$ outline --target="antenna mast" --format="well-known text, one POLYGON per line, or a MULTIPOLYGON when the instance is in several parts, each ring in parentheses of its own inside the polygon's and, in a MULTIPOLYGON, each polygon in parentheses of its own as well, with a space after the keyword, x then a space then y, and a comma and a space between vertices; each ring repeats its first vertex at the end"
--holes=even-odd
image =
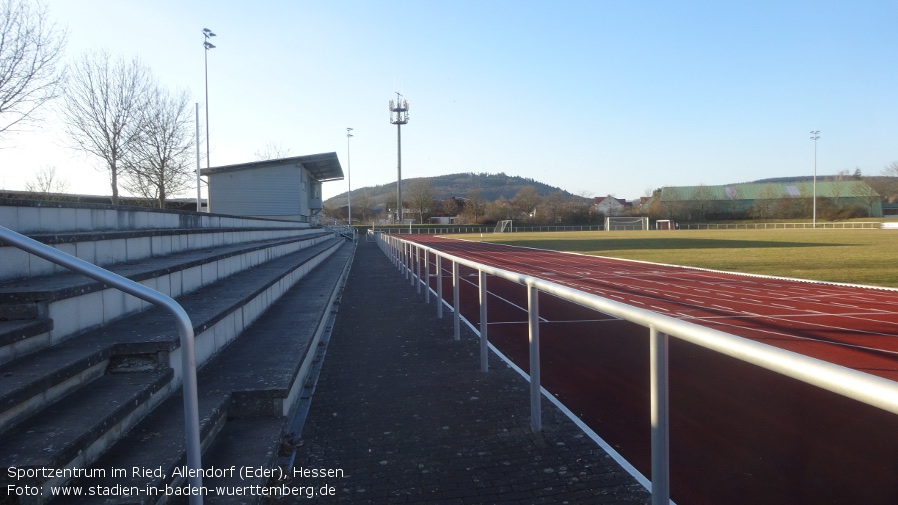
POLYGON ((408 113, 409 107, 407 101, 402 99, 402 95, 396 91, 397 98, 395 104, 393 100, 389 100, 390 118, 391 124, 397 125, 397 185, 397 209, 396 214, 398 223, 402 223, 401 174, 401 126, 407 124, 409 117, 408 113))

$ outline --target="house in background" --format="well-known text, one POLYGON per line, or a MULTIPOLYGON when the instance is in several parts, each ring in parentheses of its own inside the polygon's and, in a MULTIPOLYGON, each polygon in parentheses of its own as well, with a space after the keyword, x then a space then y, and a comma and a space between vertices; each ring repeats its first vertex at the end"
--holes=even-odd
POLYGON ((622 215, 629 205, 625 199, 618 199, 609 195, 605 197, 595 197, 594 202, 595 211, 600 214, 607 216, 617 216, 622 215))
POLYGON ((322 183, 342 179, 344 175, 336 153, 332 152, 216 167, 201 170, 201 175, 208 176, 209 196, 209 211, 214 213, 291 220, 312 225, 318 225, 318 217, 322 208, 322 183))

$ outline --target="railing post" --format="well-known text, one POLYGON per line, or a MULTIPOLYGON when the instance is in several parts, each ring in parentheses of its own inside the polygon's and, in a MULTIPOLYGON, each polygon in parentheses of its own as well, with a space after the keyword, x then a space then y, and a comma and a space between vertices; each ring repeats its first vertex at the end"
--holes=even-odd
POLYGON ((667 334, 661 333, 651 326, 650 331, 650 378, 651 400, 651 465, 652 505, 668 505, 670 493, 669 468, 669 421, 668 366, 669 338, 667 334))
POLYGON ((414 257, 415 265, 415 276, 416 294, 421 294, 421 282, 420 284, 421 277, 420 254, 420 246, 415 245, 415 253, 414 257))
POLYGON ((539 316, 538 289, 533 285, 528 283, 527 287, 528 291, 528 326, 529 330, 530 384, 531 416, 531 428, 532 432, 536 433, 541 431, 541 389, 540 366, 539 335, 539 316))
POLYGON ((405 271, 404 273, 407 280, 410 276, 410 264, 411 260, 410 258, 411 244, 407 242, 403 241, 403 267, 405 271))
POLYGON ((443 283, 442 266, 442 258, 438 252, 435 252, 436 267, 437 285, 436 291, 437 295, 437 317, 442 320, 443 316, 443 297, 442 299, 443 292, 442 287, 443 283))
POLYGON ((424 252, 425 276, 425 303, 429 305, 430 295, 430 289, 429 285, 430 275, 429 253, 426 249, 424 252))
POLYGON ((489 354, 488 341, 487 302, 487 275, 485 271, 479 269, 480 315, 480 368, 483 373, 488 372, 488 356, 489 354))
POLYGON ((459 341, 460 339, 460 310, 459 275, 459 266, 457 262, 453 260, 452 265, 453 289, 453 303, 454 311, 453 315, 454 325, 454 340, 459 341))

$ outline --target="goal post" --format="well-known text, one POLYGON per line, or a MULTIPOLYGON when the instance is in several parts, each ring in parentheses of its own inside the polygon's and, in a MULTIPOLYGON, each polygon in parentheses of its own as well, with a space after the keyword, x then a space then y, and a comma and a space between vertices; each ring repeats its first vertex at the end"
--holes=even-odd
POLYGON ((605 218, 605 231, 626 230, 649 230, 649 217, 624 217, 610 216, 605 218))
POLYGON ((498 221, 494 230, 494 233, 512 232, 513 229, 512 224, 512 220, 502 220, 498 221))

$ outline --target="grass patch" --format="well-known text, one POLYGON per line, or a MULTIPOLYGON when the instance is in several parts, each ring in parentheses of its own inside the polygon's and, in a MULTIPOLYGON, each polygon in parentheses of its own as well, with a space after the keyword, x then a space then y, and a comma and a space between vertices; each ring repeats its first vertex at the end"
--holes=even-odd
MULTIPOLYGON (((898 249, 898 230, 864 229, 816 229, 772 230, 702 230, 528 233, 483 234, 483 241, 545 249, 707 268, 728 271, 890 287, 898 287, 898 269, 895 262, 898 249)), ((480 236, 468 235, 469 240, 481 240, 480 236)))

